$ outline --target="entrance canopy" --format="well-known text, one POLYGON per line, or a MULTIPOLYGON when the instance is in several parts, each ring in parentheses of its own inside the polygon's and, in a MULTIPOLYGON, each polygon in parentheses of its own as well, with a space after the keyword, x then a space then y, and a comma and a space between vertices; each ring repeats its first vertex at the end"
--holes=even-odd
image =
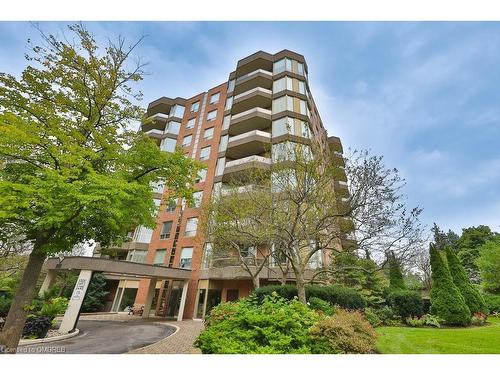
POLYGON ((50 258, 46 261, 45 266, 49 271, 78 270, 89 270, 91 271, 130 277, 146 278, 180 280, 189 280, 191 274, 191 270, 181 269, 148 264, 94 257, 76 256, 71 256, 60 259, 56 257, 50 258))
POLYGON ((66 311, 58 332, 65 333, 72 331, 76 326, 83 301, 93 273, 98 272, 108 275, 126 276, 128 278, 133 278, 150 279, 144 308, 142 318, 148 318, 151 304, 154 294, 157 280, 167 279, 170 280, 179 280, 183 282, 183 286, 178 316, 177 320, 182 320, 187 293, 188 285, 191 274, 191 270, 167 267, 127 261, 113 260, 104 258, 77 256, 69 256, 71 257, 53 258, 49 258, 44 265, 47 270, 47 274, 39 293, 42 295, 45 291, 49 289, 57 272, 73 270, 80 270, 80 274, 75 286, 66 311))

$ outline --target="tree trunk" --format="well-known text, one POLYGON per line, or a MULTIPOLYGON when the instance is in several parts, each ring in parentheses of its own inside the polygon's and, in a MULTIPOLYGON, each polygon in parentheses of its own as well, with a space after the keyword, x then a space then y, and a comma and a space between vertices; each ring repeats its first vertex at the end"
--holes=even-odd
POLYGON ((260 287, 260 279, 258 274, 254 276, 252 276, 252 279, 254 290, 260 287))
POLYGON ((295 270, 296 282, 298 297, 299 301, 305 304, 307 303, 306 299, 305 288, 305 284, 302 270, 297 270, 296 272, 295 270))
POLYGON ((46 254, 42 252, 41 248, 42 244, 42 240, 37 240, 34 245, 33 250, 29 256, 28 262, 24 271, 21 282, 16 291, 3 328, 0 334, 0 344, 4 350, 0 352, 14 354, 22 335, 27 316, 27 313, 24 308, 31 303, 33 297, 34 297, 36 285, 43 265, 46 258, 46 254))

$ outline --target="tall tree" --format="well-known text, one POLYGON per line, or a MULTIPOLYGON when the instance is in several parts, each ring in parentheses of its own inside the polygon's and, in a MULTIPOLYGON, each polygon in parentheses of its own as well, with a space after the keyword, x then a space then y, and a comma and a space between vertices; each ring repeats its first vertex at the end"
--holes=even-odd
POLYGON ((389 261, 389 283, 390 281, 389 288, 395 290, 395 289, 399 289, 403 290, 407 288, 406 287, 401 267, 395 256, 392 256, 389 261))
POLYGON ((115 43, 111 41, 104 49, 99 48, 95 39, 80 23, 69 27, 72 36, 60 40, 54 36, 41 33, 43 45, 33 47, 26 67, 19 78, 0 72, 0 233, 6 228, 14 229, 15 235, 32 244, 32 250, 0 337, 0 344, 15 349, 21 336, 26 317, 25 307, 31 300, 41 268, 47 256, 72 249, 74 245, 93 239, 105 246, 124 240, 128 228, 139 225, 154 226, 155 208, 150 184, 162 178, 174 195, 190 198, 191 186, 197 166, 180 152, 170 154, 161 152, 150 138, 131 129, 131 124, 141 119, 144 112, 136 103, 143 96, 132 87, 142 79, 144 65, 139 61, 132 63, 130 56, 138 42, 127 48, 123 37, 115 43))
POLYGON ((480 255, 476 262, 480 273, 484 289, 492 293, 500 293, 500 236, 499 236, 483 244, 480 249, 480 255))
POLYGON ((464 298, 467 305, 471 313, 482 312, 486 312, 486 305, 478 290, 472 284, 464 268, 460 262, 455 252, 449 246, 445 249, 448 266, 454 283, 457 287, 464 298))
POLYGON ((431 313, 440 317, 449 325, 455 325, 464 326, 470 324, 471 315, 470 311, 465 302, 464 298, 454 283, 453 279, 447 266, 443 259, 441 252, 432 244, 430 246, 430 259, 432 270, 432 286, 430 295, 431 305, 431 313))

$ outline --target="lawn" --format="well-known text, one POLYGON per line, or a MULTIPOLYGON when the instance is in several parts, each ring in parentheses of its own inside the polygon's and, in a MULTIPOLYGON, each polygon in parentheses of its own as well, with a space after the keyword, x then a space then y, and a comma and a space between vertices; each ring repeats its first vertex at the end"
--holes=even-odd
POLYGON ((482 327, 462 328, 443 328, 439 329, 427 328, 391 327, 381 327, 376 329, 379 337, 377 346, 380 353, 393 354, 500 354, 500 318, 489 317, 487 321, 491 324, 482 327))

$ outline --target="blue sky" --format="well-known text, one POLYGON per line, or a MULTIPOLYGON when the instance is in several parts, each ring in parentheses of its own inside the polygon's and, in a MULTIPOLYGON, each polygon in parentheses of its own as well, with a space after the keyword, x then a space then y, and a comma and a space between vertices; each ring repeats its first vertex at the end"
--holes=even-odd
MULTIPOLYGON (((224 82, 235 67, 236 61, 258 50, 274 53, 286 48, 303 54, 308 62, 310 85, 324 123, 330 135, 341 136, 345 148, 369 148, 375 153, 384 155, 387 165, 398 168, 408 183, 405 192, 411 205, 422 205, 424 222, 430 225, 435 221, 443 228, 458 231, 472 225, 486 224, 500 232, 500 23, 454 22, 437 23, 383 22, 218 22, 103 22, 86 24, 101 39, 122 35, 131 41, 145 34, 146 38, 137 52, 148 64, 149 75, 139 85, 144 94, 144 104, 161 96, 192 96, 224 82)), ((0 71, 18 74, 25 65, 23 56, 27 49, 26 38, 37 39, 37 31, 27 23, 0 22, 0 71)), ((41 27, 48 32, 61 32, 65 23, 40 23, 41 27)))

